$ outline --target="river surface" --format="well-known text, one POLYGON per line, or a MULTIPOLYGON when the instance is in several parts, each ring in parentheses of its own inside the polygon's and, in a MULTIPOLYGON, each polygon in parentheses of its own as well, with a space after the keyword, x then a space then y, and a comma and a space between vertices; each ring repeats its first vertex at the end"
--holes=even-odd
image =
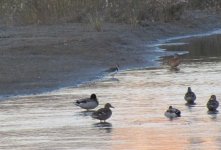
POLYGON ((0 150, 64 150, 68 149, 85 150, 133 150, 162 149, 209 150, 221 149, 221 117, 219 112, 215 114, 211 114, 207 112, 206 104, 211 95, 215 94, 220 101, 221 97, 221 44, 219 35, 214 36, 200 37, 192 39, 178 40, 169 42, 180 42, 184 44, 166 44, 162 47, 174 52, 183 53, 182 49, 191 53, 183 55, 183 62, 180 66, 178 71, 170 70, 167 65, 163 64, 159 67, 155 68, 147 68, 132 70, 120 71, 114 78, 107 76, 100 80, 94 81, 80 86, 76 88, 65 88, 55 91, 38 95, 32 95, 16 97, 0 102, 0 150), (90 117, 91 112, 84 111, 73 104, 75 100, 80 98, 89 97, 91 93, 96 93, 100 103, 99 108, 109 101, 114 107, 112 117, 105 123, 100 123, 90 117), (190 85, 197 96, 196 105, 190 107, 185 104, 184 95, 190 85), (171 105, 181 110, 181 117, 176 119, 170 120, 164 116, 164 111, 171 105))

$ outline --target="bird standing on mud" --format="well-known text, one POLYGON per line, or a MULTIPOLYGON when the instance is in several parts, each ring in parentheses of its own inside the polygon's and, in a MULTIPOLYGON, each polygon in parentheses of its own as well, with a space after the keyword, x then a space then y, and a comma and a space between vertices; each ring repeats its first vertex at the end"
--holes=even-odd
POLYGON ((110 103, 106 103, 104 107, 105 108, 102 108, 96 111, 92 114, 92 118, 100 120, 100 122, 103 121, 105 122, 107 119, 111 117, 112 113, 111 109, 109 108, 114 108, 110 103))
POLYGON ((77 102, 74 102, 75 105, 80 107, 84 109, 88 109, 87 110, 96 108, 99 104, 99 103, 95 94, 91 94, 90 98, 81 99, 76 101, 77 102))
POLYGON ((177 67, 180 65, 181 61, 181 59, 178 54, 176 54, 172 57, 174 58, 170 58, 167 63, 171 68, 172 69, 179 69, 177 67))
POLYGON ((165 113, 164 113, 166 117, 171 118, 180 117, 181 115, 181 111, 177 109, 172 107, 173 106, 169 106, 169 107, 165 113))
POLYGON ((212 95, 207 103, 207 107, 209 111, 216 111, 217 107, 218 109, 219 103, 216 99, 216 96, 214 95, 212 95))
POLYGON ((194 92, 192 92, 191 87, 188 87, 187 93, 185 94, 184 98, 187 102, 189 104, 194 104, 195 99, 196 101, 196 96, 194 92))
POLYGON ((111 73, 111 75, 114 79, 114 75, 119 71, 119 65, 117 63, 117 65, 106 70, 105 72, 111 73))

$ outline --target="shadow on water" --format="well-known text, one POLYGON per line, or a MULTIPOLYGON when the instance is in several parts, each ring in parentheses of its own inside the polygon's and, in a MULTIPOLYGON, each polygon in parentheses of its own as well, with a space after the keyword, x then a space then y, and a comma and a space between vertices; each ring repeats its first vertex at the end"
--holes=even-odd
POLYGON ((217 117, 218 113, 219 115, 219 111, 217 110, 215 111, 210 111, 206 112, 209 114, 207 115, 210 115, 212 120, 217 120, 218 115, 217 117))
POLYGON ((196 106, 197 103, 193 102, 195 103, 185 103, 186 106, 190 109, 196 106))
POLYGON ((93 112, 96 112, 93 110, 89 110, 87 111, 83 111, 75 113, 75 115, 82 116, 91 116, 93 112))
POLYGON ((208 111, 207 113, 210 115, 215 115, 219 113, 219 111, 217 110, 213 111, 208 111))
POLYGON ((179 73, 180 72, 180 68, 170 68, 169 70, 172 72, 179 73))
POLYGON ((183 117, 181 116, 179 117, 167 117, 169 121, 175 121, 180 119, 180 117, 183 117))
POLYGON ((100 130, 104 130, 108 133, 111 133, 112 131, 112 124, 108 122, 101 122, 93 124, 94 127, 100 130))
POLYGON ((114 77, 110 77, 112 78, 106 78, 108 79, 101 81, 104 82, 120 82, 120 80, 114 77))

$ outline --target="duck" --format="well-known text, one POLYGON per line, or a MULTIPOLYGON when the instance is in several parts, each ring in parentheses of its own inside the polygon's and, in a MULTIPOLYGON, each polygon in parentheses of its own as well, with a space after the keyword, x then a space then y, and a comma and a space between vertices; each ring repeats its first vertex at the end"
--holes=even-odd
POLYGON ((73 103, 77 106, 81 107, 82 109, 86 109, 88 112, 88 110, 96 108, 99 104, 96 94, 91 94, 90 98, 86 98, 78 100, 77 100, 73 103))
POLYGON ((217 111, 215 110, 219 107, 219 103, 216 99, 216 96, 215 95, 211 95, 211 96, 208 102, 207 103, 207 107, 209 111, 217 111))
POLYGON ((111 117, 112 113, 111 109, 109 108, 114 108, 110 103, 106 103, 104 106, 104 108, 101 108, 96 111, 92 113, 92 118, 100 120, 100 122, 104 121, 104 122, 111 117))
POLYGON ((119 70, 119 65, 117 64, 113 67, 111 67, 104 72, 106 72, 111 73, 111 76, 114 77, 114 76, 119 70))
POLYGON ((176 54, 172 57, 174 58, 170 58, 167 63, 171 68, 172 69, 177 69, 177 68, 181 63, 181 59, 178 54, 176 54))
POLYGON ((177 109, 172 107, 173 106, 168 106, 170 107, 166 110, 165 115, 166 117, 171 118, 180 117, 181 115, 181 111, 177 109))
POLYGON ((188 87, 187 93, 185 94, 184 98, 187 102, 189 104, 194 104, 195 99, 196 101, 196 96, 194 92, 192 92, 191 87, 188 87))

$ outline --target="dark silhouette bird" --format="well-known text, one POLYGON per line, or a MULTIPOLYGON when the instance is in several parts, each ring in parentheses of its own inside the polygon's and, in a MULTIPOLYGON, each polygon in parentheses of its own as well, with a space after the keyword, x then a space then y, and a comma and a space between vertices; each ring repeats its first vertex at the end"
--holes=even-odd
POLYGON ((181 111, 177 109, 172 107, 173 106, 169 106, 169 107, 164 114, 165 114, 166 117, 171 118, 180 117, 181 115, 181 111))
POLYGON ((167 63, 171 68, 172 69, 177 69, 177 68, 181 63, 182 60, 181 59, 178 54, 176 54, 172 57, 174 58, 170 58, 167 63))
POLYGON ((109 108, 114 108, 110 103, 106 103, 104 107, 105 108, 102 108, 96 111, 92 114, 92 118, 100 120, 100 122, 103 121, 105 122, 107 119, 111 117, 112 113, 111 109, 109 108))
POLYGON ((119 65, 117 63, 117 65, 106 70, 105 71, 105 72, 110 73, 113 78, 114 76, 119 70, 119 65))
POLYGON ((219 103, 216 99, 216 96, 215 95, 211 95, 211 96, 208 102, 207 103, 207 107, 209 111, 217 111, 215 110, 219 107, 219 103))
POLYGON ((80 107, 84 109, 88 109, 87 110, 96 108, 99 104, 98 100, 95 94, 91 94, 90 98, 83 98, 85 99, 76 100, 76 102, 74 102, 75 105, 80 107))
POLYGON ((196 96, 194 92, 192 92, 191 87, 188 87, 187 93, 185 94, 184 98, 187 102, 189 104, 194 104, 195 99, 196 101, 196 96))

